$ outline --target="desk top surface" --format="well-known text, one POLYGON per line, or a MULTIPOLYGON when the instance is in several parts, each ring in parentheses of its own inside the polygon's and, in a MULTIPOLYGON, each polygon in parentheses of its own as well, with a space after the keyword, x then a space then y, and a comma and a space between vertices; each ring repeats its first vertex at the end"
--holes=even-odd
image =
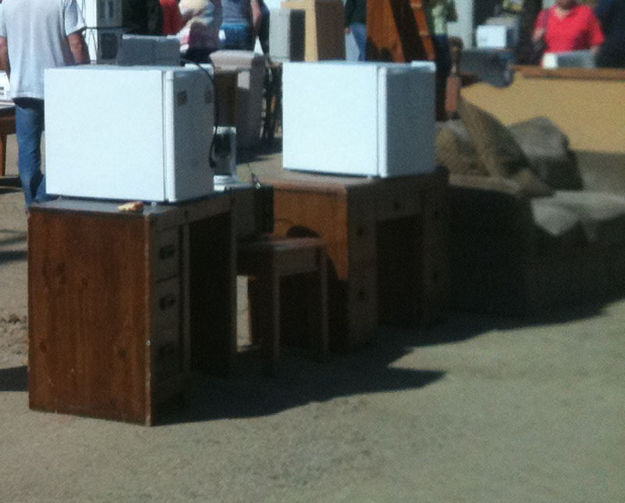
POLYGON ((442 168, 438 168, 430 173, 406 176, 385 178, 360 176, 340 176, 317 173, 284 170, 277 176, 261 181, 265 184, 273 186, 276 190, 302 190, 318 192, 340 192, 356 190, 366 190, 399 187, 408 185, 412 187, 425 187, 447 178, 447 172, 442 168))
POLYGON ((214 192, 207 197, 173 204, 161 203, 145 203, 136 211, 123 211, 120 207, 128 201, 119 201, 71 198, 60 198, 43 203, 35 204, 31 207, 31 212, 54 212, 92 214, 125 217, 149 218, 173 215, 177 213, 183 214, 197 210, 206 209, 215 213, 226 211, 230 208, 230 192, 214 192))

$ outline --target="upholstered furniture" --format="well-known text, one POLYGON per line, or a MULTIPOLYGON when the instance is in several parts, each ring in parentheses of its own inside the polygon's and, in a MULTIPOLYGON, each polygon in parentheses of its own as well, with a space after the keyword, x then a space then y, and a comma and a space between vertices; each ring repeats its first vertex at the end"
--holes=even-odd
POLYGON ((614 168, 610 174, 605 173, 606 165, 587 165, 580 172, 566 135, 547 118, 535 118, 507 128, 493 116, 463 100, 460 107, 461 120, 443 124, 437 138, 437 159, 450 169, 451 232, 450 236, 451 288, 452 306, 463 309, 510 314, 527 314, 550 310, 558 306, 599 301, 625 292, 625 192, 605 190, 604 178, 621 179, 621 188, 625 182, 625 169, 614 168), (595 167, 600 175, 592 175, 595 167))

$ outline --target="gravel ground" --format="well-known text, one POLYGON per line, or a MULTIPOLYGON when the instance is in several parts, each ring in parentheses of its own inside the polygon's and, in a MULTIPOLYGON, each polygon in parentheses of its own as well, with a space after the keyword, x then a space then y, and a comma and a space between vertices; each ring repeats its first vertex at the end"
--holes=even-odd
MULTIPOLYGON (((232 375, 224 379, 194 377, 184 407, 153 428, 102 420, 32 411, 28 408, 26 223, 22 198, 11 176, 0 179, 0 456, 0 502, 184 502, 188 501, 243 502, 392 502, 623 503, 625 491, 625 405, 623 384, 625 380, 625 301, 571 311, 546 319, 521 322, 452 312, 447 320, 426 331, 380 328, 376 341, 349 355, 332 355, 328 362, 317 363, 286 353, 278 378, 260 377, 255 353, 241 353, 232 375)), ((260 174, 276 167, 276 158, 258 160, 250 167, 260 174)), ((14 144, 9 143, 8 174, 14 174, 14 144)), ((240 306, 240 320, 245 320, 245 305, 240 306)))

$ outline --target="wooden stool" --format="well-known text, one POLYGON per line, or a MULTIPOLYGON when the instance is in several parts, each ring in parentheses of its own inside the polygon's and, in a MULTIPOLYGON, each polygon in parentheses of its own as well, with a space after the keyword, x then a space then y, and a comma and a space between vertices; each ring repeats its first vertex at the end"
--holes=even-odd
POLYGON ((301 282, 308 285, 307 320, 302 320, 307 326, 312 336, 313 352, 318 356, 323 356, 328 348, 326 249, 325 241, 320 238, 286 238, 264 237, 260 239, 241 243, 238 248, 237 269, 238 274, 256 277, 255 301, 256 323, 252 325, 254 332, 251 339, 261 339, 261 351, 266 373, 274 375, 279 358, 281 314, 280 299, 280 279, 300 274, 309 273, 311 277, 310 282, 301 282))

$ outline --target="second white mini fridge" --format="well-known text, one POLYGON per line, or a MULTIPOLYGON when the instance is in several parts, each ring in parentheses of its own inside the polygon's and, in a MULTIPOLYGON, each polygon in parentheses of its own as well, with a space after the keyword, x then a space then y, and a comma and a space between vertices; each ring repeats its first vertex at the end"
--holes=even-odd
POLYGON ((433 63, 425 62, 408 64, 367 62, 357 63, 332 61, 315 63, 285 63, 283 69, 283 164, 285 169, 363 176, 389 177, 432 172, 435 166, 435 67, 433 63))
POLYGON ((213 191, 213 174, 209 165, 209 152, 213 129, 213 88, 209 75, 197 68, 141 66, 126 67, 97 65, 86 65, 45 70, 46 185, 47 193, 74 197, 173 202, 201 197, 213 191))

